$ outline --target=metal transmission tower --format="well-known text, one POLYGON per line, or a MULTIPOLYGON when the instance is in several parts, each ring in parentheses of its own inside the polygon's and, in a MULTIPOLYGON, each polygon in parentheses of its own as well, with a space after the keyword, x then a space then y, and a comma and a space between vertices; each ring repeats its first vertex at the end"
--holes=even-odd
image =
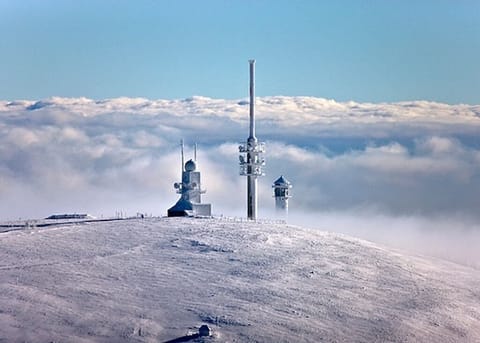
POLYGON ((264 175, 263 168, 265 161, 262 154, 265 152, 265 143, 258 141, 255 135, 255 87, 254 83, 255 75, 255 60, 249 60, 250 68, 250 127, 249 136, 246 143, 242 143, 239 147, 240 157, 239 155, 240 165, 240 175, 247 176, 247 218, 251 220, 257 220, 257 178, 264 175))

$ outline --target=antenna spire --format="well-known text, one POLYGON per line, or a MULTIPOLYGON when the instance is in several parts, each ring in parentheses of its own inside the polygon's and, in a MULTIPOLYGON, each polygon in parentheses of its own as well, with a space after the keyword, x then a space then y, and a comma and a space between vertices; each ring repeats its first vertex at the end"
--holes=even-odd
POLYGON ((181 163, 182 163, 181 168, 182 174, 184 170, 184 142, 182 138, 181 141, 181 163))
POLYGON ((257 178, 264 175, 263 168, 265 161, 262 154, 265 152, 265 142, 258 142, 255 133, 255 60, 249 60, 250 82, 250 125, 249 136, 246 142, 241 144, 239 147, 240 157, 239 155, 240 165, 240 175, 247 176, 247 218, 251 220, 257 220, 257 178))
POLYGON ((249 105, 250 111, 250 125, 249 140, 256 140, 255 133, 255 61, 256 60, 253 59, 249 60, 250 68, 250 85, 249 89, 250 101, 249 105))

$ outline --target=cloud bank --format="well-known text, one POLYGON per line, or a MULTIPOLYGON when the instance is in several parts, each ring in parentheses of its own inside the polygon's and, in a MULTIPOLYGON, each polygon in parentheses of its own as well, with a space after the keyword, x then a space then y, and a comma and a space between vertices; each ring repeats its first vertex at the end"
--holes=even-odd
MULTIPOLYGON (((120 210, 132 214, 143 212, 162 215, 177 200, 172 184, 180 178, 179 140, 183 138, 189 143, 199 142, 199 163, 207 193, 203 199, 213 204, 214 213, 228 215, 244 215, 245 180, 238 175, 237 143, 246 139, 248 131, 248 101, 244 99, 230 100, 197 97, 179 100, 152 100, 140 98, 123 98, 100 100, 81 98, 52 98, 39 101, 0 101, 0 193, 2 197, 0 216, 5 219, 41 217, 58 212, 88 212, 98 216, 109 216, 120 210)), ((480 218, 480 106, 443 104, 423 101, 377 104, 335 101, 321 98, 276 96, 257 99, 257 133, 260 138, 267 141, 267 176, 260 180, 260 216, 271 216, 273 205, 271 182, 283 173, 294 185, 291 213, 304 213, 314 217, 334 213, 373 213, 391 218, 455 218, 477 223, 480 218)), ((480 230, 477 226, 468 224, 469 230, 480 230)))

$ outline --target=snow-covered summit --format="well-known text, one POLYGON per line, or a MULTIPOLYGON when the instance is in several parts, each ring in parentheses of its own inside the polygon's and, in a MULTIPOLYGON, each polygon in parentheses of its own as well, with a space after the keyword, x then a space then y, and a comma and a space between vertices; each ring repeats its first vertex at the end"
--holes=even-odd
POLYGON ((162 218, 81 224, 0 233, 0 342, 163 342, 183 337, 197 330, 203 324, 209 324, 214 336, 200 339, 211 342, 480 342, 480 277, 476 270, 443 261, 411 256, 350 237, 280 224, 262 223, 249 223, 216 219, 196 219, 162 218))

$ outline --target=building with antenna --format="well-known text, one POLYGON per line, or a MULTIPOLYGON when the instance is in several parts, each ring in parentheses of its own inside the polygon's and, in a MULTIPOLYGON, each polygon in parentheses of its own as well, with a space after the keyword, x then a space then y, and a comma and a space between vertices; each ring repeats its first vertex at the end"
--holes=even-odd
POLYGON ((275 206, 277 214, 286 217, 288 214, 288 201, 291 197, 290 192, 291 187, 292 189, 292 184, 282 175, 275 181, 272 186, 274 193, 275 202, 275 206))
POLYGON ((196 156, 197 147, 195 143, 194 155, 194 159, 190 159, 185 164, 184 159, 184 151, 183 140, 181 146, 182 165, 181 166, 181 182, 174 183, 174 187, 180 195, 180 198, 175 205, 168 209, 167 213, 168 217, 202 216, 211 216, 211 204, 207 204, 201 203, 201 195, 207 191, 202 189, 201 184, 201 175, 197 168, 197 160, 196 156))
POLYGON ((249 91, 250 95, 250 102, 249 106, 250 114, 250 125, 249 136, 246 142, 239 145, 240 175, 247 176, 247 218, 250 220, 257 220, 257 178, 264 175, 263 168, 265 161, 262 154, 265 152, 265 143, 258 141, 255 135, 255 88, 254 84, 255 74, 255 60, 249 60, 250 70, 250 87, 249 91))

